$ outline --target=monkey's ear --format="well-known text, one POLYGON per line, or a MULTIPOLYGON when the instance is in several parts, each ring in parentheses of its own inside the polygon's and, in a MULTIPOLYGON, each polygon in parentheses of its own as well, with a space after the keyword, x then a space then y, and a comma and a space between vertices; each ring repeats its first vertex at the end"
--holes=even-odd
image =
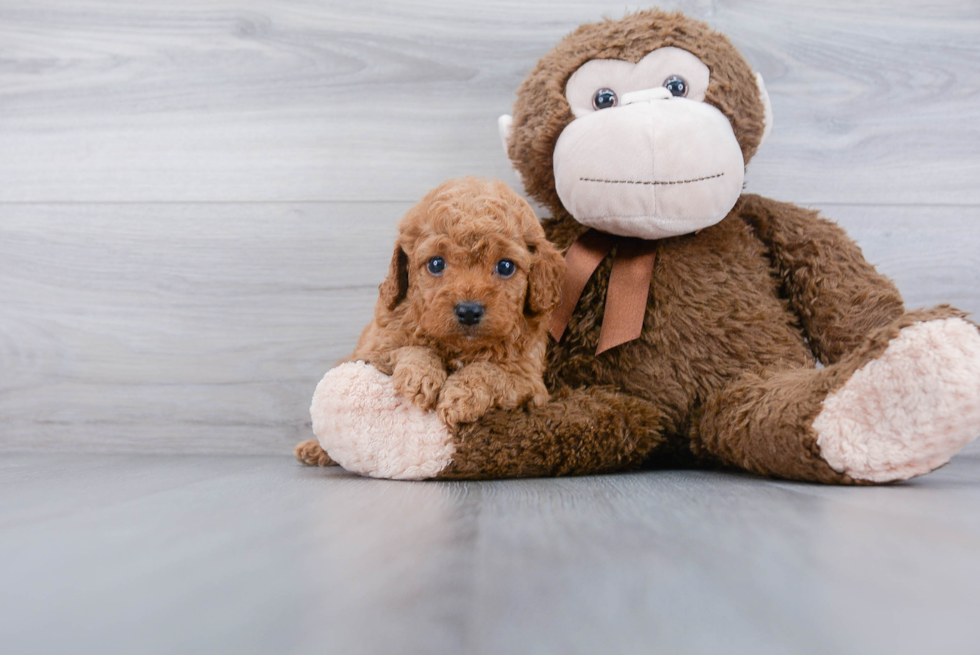
POLYGON ((530 314, 537 314, 554 309, 560 301, 566 270, 565 260, 550 242, 544 238, 529 245, 534 255, 528 277, 528 287, 525 311, 530 314))
POLYGON ((523 185, 523 178, 515 163, 510 158, 508 147, 509 140, 512 132, 512 128, 513 120, 511 115, 505 114, 498 117, 498 128, 502 143, 505 155, 511 163, 511 166, 518 179, 523 185))
POLYGON ((760 73, 756 72, 755 77, 759 93, 760 99, 763 105, 764 111, 764 128, 762 137, 760 141, 760 147, 771 131, 773 123, 773 114, 770 99, 762 77, 760 73))
POLYGON ((396 244, 386 279, 379 287, 380 298, 387 310, 392 310, 406 297, 408 289, 408 257, 402 248, 396 244))
POLYGON ((498 120, 498 128, 502 143, 505 155, 509 159, 508 144, 512 129, 513 120, 511 115, 507 114, 499 116, 498 120))

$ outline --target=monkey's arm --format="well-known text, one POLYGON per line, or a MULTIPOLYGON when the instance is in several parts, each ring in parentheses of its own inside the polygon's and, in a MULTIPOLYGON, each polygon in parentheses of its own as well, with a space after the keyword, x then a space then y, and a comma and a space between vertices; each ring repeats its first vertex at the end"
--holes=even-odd
POLYGON ((637 468, 662 455, 668 465, 683 452, 691 459, 688 439, 666 439, 662 430, 664 412, 654 403, 604 388, 557 391, 547 404, 507 410, 491 410, 481 420, 450 431, 434 412, 422 411, 396 393, 391 378, 364 362, 350 362, 329 370, 317 387, 310 410, 314 432, 331 458, 349 471, 369 476, 394 479, 463 478, 478 479, 586 474, 637 468))
POLYGON ((667 440, 660 430, 663 414, 653 403, 608 389, 591 388, 559 391, 545 405, 513 410, 492 410, 475 423, 460 425, 453 434, 453 453, 451 462, 436 477, 444 479, 472 479, 582 475, 638 468, 659 450, 668 448, 667 440))
POLYGON ((814 354, 825 364, 832 364, 859 346, 870 333, 889 324, 904 313, 902 298, 893 283, 874 269, 864 258, 859 247, 835 223, 819 217, 817 212, 746 193, 739 213, 764 243, 781 280, 783 291, 797 315, 814 354))

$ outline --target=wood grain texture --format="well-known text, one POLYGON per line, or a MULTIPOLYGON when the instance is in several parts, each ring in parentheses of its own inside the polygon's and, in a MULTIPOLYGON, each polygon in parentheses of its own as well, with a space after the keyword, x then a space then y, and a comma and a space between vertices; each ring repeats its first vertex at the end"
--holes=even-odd
MULTIPOLYGON (((166 204, 6 205, 0 234, 0 451, 58 449, 135 452, 282 453, 310 434, 308 407, 314 386, 325 370, 350 353, 371 312, 390 258, 395 224, 410 203, 166 204)), ((950 302, 966 310, 980 313, 980 208, 869 207, 841 205, 821 208, 856 237, 870 260, 896 280, 910 308, 950 302)))
POLYGON ((359 332, 369 320, 394 239, 394 226, 407 204, 356 204, 138 205, 88 205, 10 206, 0 230, 0 358, 0 414, 4 421, 3 448, 36 448, 53 443, 104 449, 158 448, 173 452, 282 452, 310 433, 308 408, 313 386, 325 370, 352 351, 359 332))
POLYGON ((336 470, 305 469, 285 458, 165 456, 65 456, 38 454, 0 458, 0 641, 9 653, 526 653, 684 653, 839 654, 971 653, 976 651, 976 591, 980 581, 980 456, 965 456, 920 481, 878 488, 839 488, 776 482, 723 473, 662 472, 548 480, 448 483, 411 483, 363 479, 336 470))
MULTIPOLYGON (((30 3, 0 2, 0 201, 161 201, 413 200, 447 177, 470 174, 510 176, 497 136, 496 117, 509 111, 515 89, 540 56, 576 25, 625 12, 623 3, 562 0, 488 3, 431 0, 426 2, 218 1, 171 0, 165 3, 42 0, 30 3)), ((976 99, 980 89, 980 6, 973 2, 870 1, 751 2, 694 0, 659 4, 680 8, 728 34, 767 79, 775 114, 775 129, 749 171, 748 189, 800 202, 980 204, 980 107, 976 99)))

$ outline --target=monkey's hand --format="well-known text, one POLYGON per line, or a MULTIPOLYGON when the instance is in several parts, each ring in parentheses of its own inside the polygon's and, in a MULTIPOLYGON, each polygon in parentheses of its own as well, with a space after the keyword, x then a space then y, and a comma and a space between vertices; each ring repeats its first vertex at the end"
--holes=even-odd
POLYGON ((432 351, 424 347, 410 346, 398 349, 394 356, 395 364, 393 368, 392 379, 396 392, 421 409, 432 409, 436 405, 440 391, 447 379, 447 374, 439 357, 432 351))

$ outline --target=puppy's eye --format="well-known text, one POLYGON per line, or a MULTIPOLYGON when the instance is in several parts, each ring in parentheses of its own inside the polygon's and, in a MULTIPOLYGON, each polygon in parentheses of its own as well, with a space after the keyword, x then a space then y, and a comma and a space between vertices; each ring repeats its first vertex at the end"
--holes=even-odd
POLYGON ((502 278, 509 278, 516 272, 516 265, 511 260, 503 259, 498 262, 495 268, 495 272, 502 278))
POLYGON ((675 75, 668 78, 664 81, 663 85, 674 97, 683 97, 687 95, 688 90, 687 85, 684 79, 675 75))
POLYGON ((594 109, 599 110, 616 106, 618 102, 617 94, 609 88, 604 88, 596 91, 593 96, 592 102, 594 109))
POLYGON ((429 273, 435 276, 441 275, 445 269, 446 263, 442 257, 434 256, 427 261, 427 269, 429 273))

